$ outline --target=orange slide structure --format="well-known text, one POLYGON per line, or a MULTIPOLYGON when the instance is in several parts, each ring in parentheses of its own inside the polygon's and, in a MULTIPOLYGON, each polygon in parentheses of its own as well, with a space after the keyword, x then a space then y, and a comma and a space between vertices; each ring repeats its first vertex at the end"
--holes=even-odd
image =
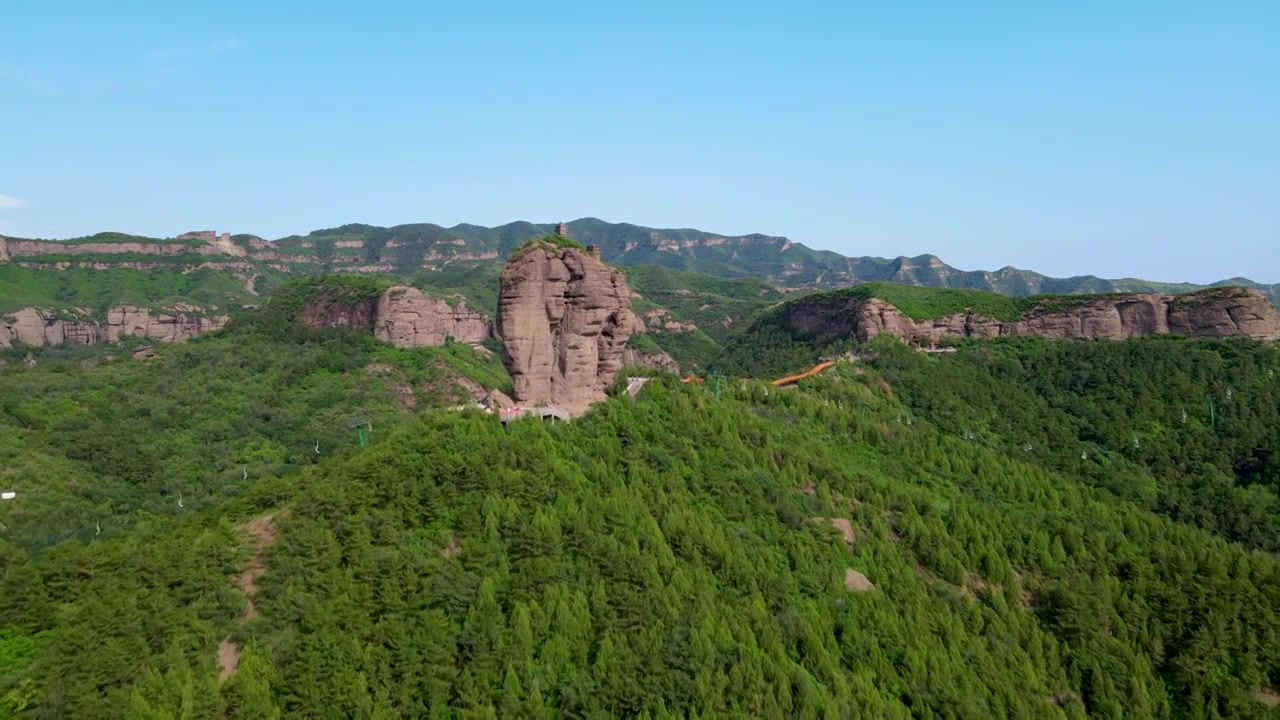
POLYGON ((771 381, 772 385, 778 387, 793 384, 803 379, 817 374, 831 367, 835 364, 833 361, 826 361, 820 363, 804 373, 781 378, 771 381))
MULTIPOLYGON (((788 376, 771 381, 771 384, 776 387, 780 387, 793 384, 805 378, 818 374, 835 365, 835 361, 823 361, 809 370, 796 375, 788 376)), ((680 379, 681 382, 687 384, 691 382, 698 383, 703 383, 704 379, 695 375, 691 375, 680 379)))

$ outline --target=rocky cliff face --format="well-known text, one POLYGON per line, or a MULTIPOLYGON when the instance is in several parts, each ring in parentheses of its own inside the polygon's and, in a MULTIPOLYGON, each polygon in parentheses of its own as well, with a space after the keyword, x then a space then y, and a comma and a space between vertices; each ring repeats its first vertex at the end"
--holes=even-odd
POLYGON ((433 298, 413 287, 397 286, 389 289, 379 298, 376 307, 374 325, 375 336, 398 347, 441 346, 450 338, 458 342, 477 344, 491 337, 493 333, 492 325, 487 317, 460 301, 453 304, 446 300, 433 298))
POLYGON ((23 257, 51 255, 60 256, 126 254, 138 255, 177 256, 192 254, 210 256, 229 254, 242 256, 246 254, 244 250, 230 242, 228 237, 225 245, 235 250, 231 253, 223 246, 212 244, 194 245, 183 243, 147 242, 86 242, 73 244, 53 241, 8 239, 6 253, 11 260, 23 257))
POLYGON ((367 328, 379 339, 400 347, 441 346, 448 339, 475 345, 493 336, 492 324, 485 315, 470 308, 461 299, 452 305, 449 300, 433 298, 413 287, 393 286, 375 299, 352 302, 331 302, 322 297, 304 307, 298 317, 299 322, 310 327, 326 327, 349 326, 367 328))
POLYGON ((376 309, 376 300, 348 301, 334 301, 327 297, 321 296, 303 307, 296 320, 302 325, 313 328, 342 327, 346 326, 364 328, 370 330, 374 328, 376 309))
POLYGON ((1247 337, 1265 340, 1280 340, 1280 315, 1257 290, 1238 288, 1218 288, 1183 295, 1139 294, 1110 296, 1086 300, 1064 307, 1047 304, 1025 311, 1017 321, 1001 321, 971 313, 955 314, 932 320, 914 321, 881 299, 844 298, 795 303, 787 307, 785 322, 790 328, 820 335, 852 335, 863 341, 885 332, 906 340, 925 340, 958 337, 1040 336, 1059 339, 1123 339, 1143 336, 1173 334, 1199 338, 1247 337))
POLYGON ((623 366, 640 366, 679 374, 681 370, 679 363, 667 353, 661 351, 626 349, 623 356, 623 366))
MULTIPOLYGON (((475 345, 493 336, 493 327, 488 318, 461 302, 454 305, 428 296, 416 288, 398 286, 389 289, 375 300, 350 303, 316 302, 302 309, 297 321, 309 327, 330 327, 347 326, 369 328, 378 338, 398 347, 443 346, 447 338, 475 345)), ((12 347, 15 342, 30 345, 50 345, 70 341, 91 345, 114 342, 127 335, 149 338, 158 342, 178 342, 222 328, 227 322, 227 315, 208 315, 193 305, 177 305, 165 311, 134 307, 120 307, 109 309, 105 320, 93 318, 89 310, 66 311, 29 307, 0 315, 0 348, 12 347)))
POLYGON ((574 415, 585 411, 591 403, 605 399, 605 391, 622 365, 626 345, 636 323, 630 300, 631 293, 623 274, 581 250, 538 243, 516 255, 502 271, 496 331, 504 342, 503 362, 513 378, 515 401, 526 405, 547 404, 559 406, 574 415))
POLYGON ((109 310, 105 320, 92 319, 87 309, 73 312, 42 309, 31 307, 0 315, 0 347, 10 347, 15 343, 34 345, 55 344, 68 341, 89 344, 115 342, 128 335, 150 338, 159 342, 180 342, 200 334, 221 328, 227 321, 227 316, 204 316, 194 306, 178 305, 166 311, 132 307, 120 307, 109 310))

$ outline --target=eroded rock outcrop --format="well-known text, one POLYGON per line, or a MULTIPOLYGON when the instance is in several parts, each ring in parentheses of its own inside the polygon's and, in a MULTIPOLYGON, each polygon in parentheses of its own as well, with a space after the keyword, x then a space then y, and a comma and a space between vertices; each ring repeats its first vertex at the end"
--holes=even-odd
POLYGON ((323 295, 304 305, 295 320, 305 326, 313 328, 325 328, 346 326, 364 328, 372 331, 375 325, 377 303, 375 299, 370 299, 353 301, 337 300, 323 295))
POLYGON ((623 361, 623 366, 640 366, 679 374, 681 370, 679 363, 667 353, 663 351, 628 349, 624 350, 623 361))
POLYGON ((517 407, 515 401, 500 390, 495 388, 488 393, 479 401, 483 406, 492 411, 499 411, 506 410, 517 407))
POLYGON ((470 344, 478 344, 492 336, 492 324, 485 315, 469 307, 461 299, 442 299, 432 298, 416 288, 397 286, 389 289, 377 300, 374 324, 375 336, 398 347, 437 346, 444 345, 447 339, 470 344))
POLYGON ((10 347, 17 343, 35 346, 54 344, 68 341, 89 344, 116 342, 126 335, 144 337, 160 342, 181 342, 200 334, 221 328, 229 319, 224 315, 206 315, 196 306, 178 305, 165 310, 131 307, 110 308, 105 319, 94 318, 88 310, 67 311, 29 307, 0 315, 0 347, 10 347))
POLYGON ((399 347, 442 346, 449 339, 470 344, 479 344, 493 335, 493 324, 484 314, 472 309, 460 298, 436 299, 414 287, 393 285, 378 297, 359 300, 337 300, 323 295, 314 299, 301 309, 296 321, 314 328, 346 326, 366 328, 374 333, 377 338, 399 347))
POLYGON ((1039 336, 1058 339, 1123 339, 1153 335, 1174 334, 1198 338, 1246 337, 1264 340, 1280 340, 1280 313, 1256 290, 1241 288, 1216 288, 1182 295, 1148 294, 1112 295, 1074 301, 1068 295, 1025 310, 1017 320, 1002 321, 969 312, 916 322, 882 299, 850 297, 811 300, 794 303, 786 307, 786 323, 790 328, 820 335, 852 335, 863 341, 885 332, 908 341, 963 337, 1039 336))
POLYGON ((585 411, 592 403, 605 399, 605 391, 623 364, 625 347, 636 323, 630 300, 631 293, 622 272, 606 265, 583 250, 561 247, 548 243, 536 243, 518 252, 502 271, 496 330, 504 342, 503 362, 513 379, 515 401, 524 405, 553 404, 574 415, 585 411))
POLYGON ((651 331, 684 332, 692 332, 698 328, 694 323, 681 323, 672 318, 666 309, 660 308, 652 308, 639 317, 639 324, 644 330, 651 331))

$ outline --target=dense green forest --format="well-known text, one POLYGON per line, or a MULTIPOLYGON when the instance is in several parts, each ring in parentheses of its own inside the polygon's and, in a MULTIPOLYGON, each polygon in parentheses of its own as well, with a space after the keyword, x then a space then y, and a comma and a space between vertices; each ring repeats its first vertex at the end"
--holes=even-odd
MULTIPOLYGON (((1075 343, 1026 338, 962 342, 956 353, 943 357, 913 351, 886 336, 872 343, 870 366, 900 390, 907 411, 950 432, 1057 471, 1075 475, 1169 516, 1210 530, 1252 548, 1280 553, 1280 351, 1272 344, 1246 340, 1192 341, 1170 338, 1075 343)), ((758 334, 732 339, 717 362, 728 371, 770 377, 803 368, 825 357, 859 349, 848 339, 801 339, 761 323, 758 334)))
POLYGON ((873 364, 900 391, 908 408, 954 434, 973 434, 975 442, 987 443, 1000 452, 1021 455, 1049 469, 1073 474, 1133 501, 1257 549, 1280 553, 1280 352, 1275 345, 1243 340, 1195 342, 1169 339, 1148 339, 1119 342, 1070 343, 1022 339, 966 344, 954 357, 940 358, 881 343, 887 350, 873 364))
POLYGON ((507 388, 509 380, 496 358, 456 343, 440 348, 397 349, 374 341, 370 334, 356 329, 309 330, 286 321, 280 307, 236 319, 226 330, 178 345, 157 346, 153 360, 130 360, 130 346, 19 348, 0 352, 12 365, 0 373, 0 490, 18 492, 20 500, 0 507, 1 538, 33 551, 72 538, 108 537, 154 515, 172 517, 210 509, 266 479, 295 472, 356 444, 359 435, 350 423, 364 417, 379 433, 415 408, 447 405, 472 396, 469 388, 507 388), (29 355, 38 365, 27 370, 18 359, 29 355))
MULTIPOLYGON (((688 386, 660 373, 633 400, 622 392, 573 423, 500 422, 476 411, 445 411, 456 383, 496 384, 503 378, 493 359, 466 347, 397 351, 354 329, 307 330, 289 322, 287 294, 278 306, 238 318, 228 329, 138 361, 47 348, 36 367, 0 369, 0 482, 19 491, 0 511, 0 717, 911 717, 1263 718, 1280 716, 1280 567, 1275 558, 1276 349, 1246 342, 976 343, 946 357, 916 353, 887 337, 793 390, 737 379, 688 386), (371 417, 373 444, 361 449, 350 421, 371 417)), ((831 348, 803 348, 781 360, 764 343, 754 358, 794 373, 831 348)))

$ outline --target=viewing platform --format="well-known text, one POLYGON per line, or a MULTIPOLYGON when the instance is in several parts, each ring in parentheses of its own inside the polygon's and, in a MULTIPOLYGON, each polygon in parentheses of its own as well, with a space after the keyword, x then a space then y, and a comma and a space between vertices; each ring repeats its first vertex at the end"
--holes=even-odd
POLYGON ((499 415, 500 419, 504 424, 516 419, 527 417, 536 417, 544 419, 548 418, 568 422, 571 418, 570 413, 557 406, 551 405, 538 407, 517 407, 500 410, 499 415))

